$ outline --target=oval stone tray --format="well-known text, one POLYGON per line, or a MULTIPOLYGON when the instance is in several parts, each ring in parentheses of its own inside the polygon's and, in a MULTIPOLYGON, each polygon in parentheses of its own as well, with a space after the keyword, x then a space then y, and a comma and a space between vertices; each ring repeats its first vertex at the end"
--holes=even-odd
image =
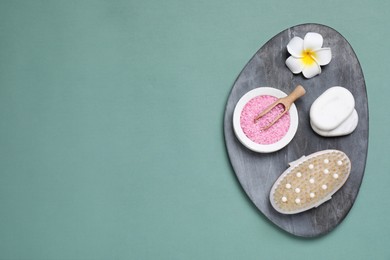
POLYGON ((285 30, 275 36, 264 45, 257 52, 246 65, 234 83, 227 101, 224 119, 224 129, 226 148, 234 171, 242 187, 250 199, 255 205, 269 220, 282 229, 294 235, 304 237, 314 237, 326 234, 335 228, 346 216, 353 205, 358 193, 363 178, 367 155, 368 145, 368 108, 366 88, 364 78, 360 64, 351 46, 343 36, 332 28, 318 24, 302 24, 285 30), (297 133, 291 142, 285 147, 277 152, 266 154, 252 152, 241 144, 236 137, 233 130, 232 121, 234 108, 241 96, 253 89, 259 87, 272 87, 277 88, 287 93, 291 92, 300 83, 306 90, 306 95, 295 102, 299 116, 299 124, 297 133), (274 210, 269 201, 269 194, 273 184, 277 179, 288 167, 288 163, 306 155, 325 149, 335 149, 340 150, 347 154, 351 161, 352 168, 349 178, 342 188, 328 201, 317 208, 294 215, 284 215, 274 210), (355 99, 355 107, 359 116, 359 123, 354 132, 349 135, 341 137, 323 137, 316 134, 310 127, 309 116, 310 106, 319 95, 332 86, 342 86, 351 91, 355 99), (295 35, 303 38, 307 32, 316 32, 321 34, 324 39, 323 47, 332 47, 332 61, 326 66, 322 67, 322 73, 310 79, 306 79, 300 74, 295 75, 285 66, 285 61, 289 55, 286 49, 288 43, 295 35))

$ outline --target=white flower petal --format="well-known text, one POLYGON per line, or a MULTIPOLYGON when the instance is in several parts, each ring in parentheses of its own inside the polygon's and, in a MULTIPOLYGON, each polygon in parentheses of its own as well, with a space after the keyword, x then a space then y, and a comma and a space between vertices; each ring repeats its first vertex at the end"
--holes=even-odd
POLYGON ((286 61, 286 66, 295 74, 302 72, 304 65, 301 59, 300 58, 296 58, 292 56, 290 56, 286 61))
POLYGON ((310 65, 305 65, 302 71, 303 75, 307 78, 311 78, 321 73, 321 67, 315 62, 310 65))
POLYGON ((298 37, 293 37, 287 45, 287 49, 290 54, 295 57, 298 58, 302 57, 303 48, 303 44, 304 40, 302 38, 298 37))
POLYGON ((306 34, 304 38, 304 50, 316 50, 321 48, 323 43, 323 38, 320 34, 312 32, 310 32, 306 34))
POLYGON ((329 48, 323 48, 316 51, 315 50, 315 54, 313 57, 320 66, 321 64, 321 66, 329 64, 330 60, 331 62, 332 56, 331 49, 329 48))

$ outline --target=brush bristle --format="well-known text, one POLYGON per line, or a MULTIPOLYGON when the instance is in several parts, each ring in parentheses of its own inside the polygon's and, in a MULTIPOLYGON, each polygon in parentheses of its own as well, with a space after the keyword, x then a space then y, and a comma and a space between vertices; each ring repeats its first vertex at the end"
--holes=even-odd
POLYGON ((298 213, 317 206, 328 199, 336 191, 344 184, 349 175, 351 167, 350 160, 342 151, 332 150, 331 151, 318 154, 312 157, 311 156, 302 162, 288 169, 286 173, 278 180, 271 196, 273 206, 280 212, 288 214, 298 213))

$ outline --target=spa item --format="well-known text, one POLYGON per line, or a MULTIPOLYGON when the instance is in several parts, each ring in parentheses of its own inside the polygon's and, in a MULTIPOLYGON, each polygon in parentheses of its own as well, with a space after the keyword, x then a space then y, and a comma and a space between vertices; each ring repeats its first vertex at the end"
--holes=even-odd
POLYGON ((328 89, 314 101, 310 109, 310 118, 312 122, 317 128, 325 131, 329 131, 334 129, 342 123, 346 119, 350 116, 353 111, 355 104, 354 98, 350 91, 342 87, 337 86, 328 89))
POLYGON ((269 124, 262 128, 262 130, 266 130, 267 129, 273 125, 289 110, 291 106, 295 101, 306 93, 305 89, 300 85, 298 85, 294 90, 294 91, 290 93, 287 97, 280 98, 276 100, 273 104, 269 106, 257 116, 254 120, 255 123, 261 118, 263 117, 276 107, 276 106, 281 105, 283 106, 282 110, 283 111, 272 120, 269 124))
POLYGON ((338 86, 334 87, 331 87, 318 97, 313 103, 310 109, 310 123, 314 131, 320 135, 325 136, 340 136, 349 134, 355 130, 358 122, 358 115, 355 109, 355 101, 351 92, 343 87, 338 86))
POLYGON ((348 178, 351 170, 351 162, 346 154, 337 150, 324 150, 312 154, 306 157, 304 156, 296 161, 290 163, 290 167, 277 179, 270 192, 270 201, 275 210, 284 214, 296 214, 319 206, 325 202, 331 199, 333 194, 341 188, 348 178))
POLYGON ((287 50, 291 55, 285 62, 286 66, 290 69, 292 73, 297 74, 302 72, 303 76, 307 78, 311 78, 321 73, 321 66, 329 64, 332 58, 332 53, 330 47, 322 47, 323 43, 323 38, 321 34, 313 32, 308 32, 303 39, 296 36, 291 39, 287 45, 287 50))
POLYGON ((261 112, 280 98, 288 96, 280 90, 268 87, 261 87, 252 90, 243 95, 237 103, 234 110, 233 117, 233 127, 235 135, 244 146, 253 151, 261 153, 270 153, 281 149, 287 145, 293 138, 297 130, 298 124, 298 115, 296 107, 293 103, 290 107, 290 110, 283 115, 280 119, 271 126, 266 129, 262 129, 266 126, 286 109, 282 105, 277 106, 266 115, 254 122, 254 118, 261 112))
POLYGON ((356 110, 354 109, 351 115, 340 124, 339 126, 334 129, 329 131, 325 131, 318 128, 310 122, 311 124, 312 129, 318 134, 325 137, 331 137, 342 136, 347 135, 351 133, 356 129, 358 122, 358 115, 356 110))

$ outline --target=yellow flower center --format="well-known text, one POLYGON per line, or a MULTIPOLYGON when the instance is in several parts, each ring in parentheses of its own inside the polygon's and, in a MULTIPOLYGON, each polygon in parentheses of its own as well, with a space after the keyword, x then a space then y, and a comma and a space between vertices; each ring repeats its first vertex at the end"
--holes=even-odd
POLYGON ((303 58, 302 59, 303 63, 306 65, 311 65, 315 62, 314 58, 315 56, 315 52, 311 50, 304 50, 302 53, 303 58))

